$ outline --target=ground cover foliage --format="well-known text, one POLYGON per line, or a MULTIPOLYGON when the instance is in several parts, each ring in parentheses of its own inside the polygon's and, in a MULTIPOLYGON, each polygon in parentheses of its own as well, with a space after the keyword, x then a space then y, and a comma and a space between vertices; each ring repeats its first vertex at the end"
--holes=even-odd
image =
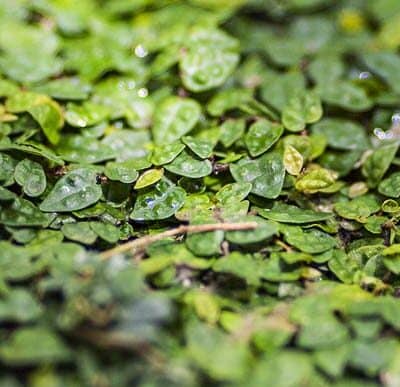
POLYGON ((400 137, 400 4, 399 0, 349 1, 319 0, 109 0, 0 0, 0 385, 10 387, 87 386, 100 387, 149 386, 371 387, 400 385, 400 282, 400 234, 398 230, 400 186, 398 146, 400 137))

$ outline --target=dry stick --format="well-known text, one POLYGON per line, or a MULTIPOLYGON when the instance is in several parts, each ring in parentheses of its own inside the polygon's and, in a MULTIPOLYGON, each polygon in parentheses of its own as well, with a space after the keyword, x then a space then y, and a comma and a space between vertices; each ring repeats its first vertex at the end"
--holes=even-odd
POLYGON ((219 230, 228 231, 233 231, 254 229, 258 227, 257 222, 244 222, 240 223, 222 223, 212 224, 190 225, 182 225, 176 228, 171 229, 161 233, 152 235, 148 235, 117 246, 100 254, 100 257, 104 260, 111 258, 113 255, 126 252, 131 250, 136 251, 145 247, 150 244, 165 238, 187 233, 199 233, 219 230))

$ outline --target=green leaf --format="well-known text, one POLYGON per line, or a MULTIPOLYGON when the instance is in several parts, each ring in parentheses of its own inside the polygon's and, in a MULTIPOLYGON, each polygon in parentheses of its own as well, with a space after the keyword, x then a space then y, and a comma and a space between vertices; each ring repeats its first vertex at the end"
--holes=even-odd
POLYGON ((240 183, 252 183, 252 190, 251 192, 262 197, 272 199, 278 197, 282 190, 285 174, 285 170, 281 154, 277 152, 269 152, 256 159, 244 158, 237 163, 230 165, 230 170, 235 180, 240 183))
POLYGON ((224 121, 220 127, 219 126, 220 132, 220 141, 226 149, 234 144, 237 140, 241 139, 244 134, 246 126, 245 120, 241 119, 229 119, 224 121))
POLYGON ((400 174, 399 172, 395 172, 385 179, 382 180, 379 184, 378 189, 379 193, 388 197, 395 198, 396 198, 400 197, 400 174))
POLYGON ((369 68, 378 75, 383 78, 386 82, 396 93, 400 93, 400 77, 397 70, 400 65, 400 58, 397 54, 390 52, 372 52, 363 55, 362 58, 368 68, 369 68))
POLYGON ((74 223, 67 223, 62 226, 61 230, 64 235, 67 239, 89 245, 93 244, 97 238, 97 234, 93 231, 89 222, 78 222, 74 223))
POLYGON ((353 259, 343 251, 339 250, 334 250, 331 258, 328 263, 329 268, 335 276, 343 282, 349 284, 354 283, 357 274, 361 268, 359 263, 353 259))
POLYGON ((316 193, 328 188, 334 184, 336 180, 337 175, 332 171, 322 168, 317 168, 312 170, 308 171, 303 175, 299 176, 295 184, 295 186, 298 191, 311 194, 316 193))
POLYGON ((95 203, 101 198, 102 194, 101 186, 97 184, 96 178, 96 174, 93 169, 87 168, 79 168, 68 173, 57 182, 40 206, 40 210, 47 212, 67 212, 79 210, 87 207, 95 203))
MULTIPOLYGON (((221 244, 224 238, 224 232, 220 230, 211 232, 197 233, 188 234, 185 241, 187 247, 190 251, 199 256, 209 256, 218 255, 221 250, 221 244)), ((194 225, 198 224, 207 223, 214 223, 213 219, 204 218, 197 216, 192 224, 194 225)))
POLYGON ((194 99, 175 97, 171 96, 162 101, 155 112, 154 121, 152 132, 155 143, 162 146, 173 143, 192 130, 200 118, 201 110, 200 106, 194 99))
POLYGON ((322 106, 319 97, 314 93, 309 92, 301 94, 290 99, 282 112, 282 122, 286 129, 293 132, 299 132, 303 130, 307 124, 317 122, 322 116, 322 106))
POLYGON ((251 156, 254 157, 258 156, 264 153, 276 143, 283 133, 283 128, 280 124, 275 124, 267 120, 263 119, 257 121, 251 125, 245 137, 245 142, 251 156))
POLYGON ((109 116, 109 109, 105 106, 93 103, 89 101, 85 101, 84 103, 80 105, 72 103, 68 103, 65 118, 68 123, 73 126, 81 128, 94 125, 103 121, 109 116))
POLYGON ((78 163, 89 164, 96 163, 115 158, 116 152, 107 144, 100 142, 93 138, 79 135, 70 135, 64 136, 63 141, 57 146, 57 152, 64 160, 78 163))
POLYGON ((215 195, 217 200, 223 204, 234 203, 240 202, 246 198, 250 192, 252 187, 251 183, 230 183, 232 184, 227 184, 222 187, 215 195))
MULTIPOLYGON (((59 39, 55 34, 51 32, 26 23, 17 23, 10 18, 2 21, 0 33, 0 45, 3 51, 0 57, 0 70, 9 77, 23 83, 31 83, 40 81, 56 74, 63 69, 62 62, 55 55, 58 48, 59 39), (40 55, 36 54, 40 51, 40 55)), ((17 4, 15 9, 22 10, 21 3, 17 4)), ((9 8, 10 4, 5 6, 9 8)))
POLYGON ((37 93, 50 95, 53 98, 60 100, 83 100, 87 99, 91 90, 91 85, 87 83, 83 83, 80 79, 73 77, 65 77, 59 79, 51 80, 45 83, 38 85, 34 86, 33 91, 37 92, 37 93))
POLYGON ((159 181, 163 176, 165 171, 161 168, 155 168, 146 171, 139 176, 141 177, 138 178, 134 187, 136 189, 141 189, 152 185, 159 181))
POLYGON ((265 220, 259 217, 249 216, 241 220, 248 222, 253 221, 258 224, 257 228, 253 230, 239 231, 230 231, 226 233, 226 239, 230 242, 240 245, 244 245, 249 244, 260 242, 269 238, 278 233, 278 228, 276 223, 268 220, 265 220))
POLYGON ((3 184, 4 181, 7 186, 10 181, 13 182, 14 175, 14 171, 17 164, 17 161, 12 158, 12 157, 5 153, 0 153, 0 180, 3 184))
POLYGON ((47 225, 51 221, 51 217, 47 214, 42 213, 36 206, 29 201, 21 198, 16 198, 10 206, 4 207, 1 209, 0 216, 0 223, 5 225, 12 226, 43 226, 47 225))
POLYGON ((161 179, 155 186, 140 192, 136 200, 133 210, 130 215, 130 218, 137 221, 152 220, 159 220, 168 218, 172 216, 183 206, 186 195, 185 191, 181 188, 176 186, 166 179, 161 179))
POLYGON ((284 235, 286 242, 295 247, 301 251, 307 253, 315 254, 324 252, 336 246, 337 242, 333 237, 324 232, 317 229, 310 229, 304 230, 297 226, 286 226, 282 228, 281 225, 280 230, 284 235))
POLYGON ((265 386, 286 387, 299 386, 305 383, 310 379, 312 372, 312 365, 307 355, 301 352, 292 350, 278 352, 272 356, 264 356, 254 368, 249 383, 249 387, 265 386), (285 372, 289 368, 291 372, 285 372))
POLYGON ((53 100, 45 95, 28 92, 20 92, 8 98, 6 104, 7 108, 10 112, 19 113, 24 111, 29 112, 32 116, 39 124, 48 140, 53 144, 57 144, 60 140, 60 136, 59 132, 64 125, 64 117, 60 106, 53 100))
POLYGON ((271 209, 262 209, 258 210, 258 214, 265 218, 279 222, 299 224, 324 221, 332 218, 332 213, 318 212, 313 210, 307 209, 303 209, 293 205, 289 205, 281 202, 275 202, 271 209))
POLYGON ((4 299, 0 301, 0 321, 11 321, 23 323, 29 322, 37 320, 42 313, 42 308, 32 295, 26 290, 22 288, 17 288, 9 293, 4 299))
POLYGON ((368 96, 365 90, 356 84, 349 81, 337 80, 336 81, 318 85, 317 91, 322 101, 330 105, 337 106, 345 110, 353 112, 362 112, 368 110, 373 106, 373 102, 368 96))
POLYGON ((181 55, 179 63, 182 81, 185 87, 194 92, 201 92, 222 85, 235 68, 239 60, 238 49, 238 42, 219 29, 193 29, 185 43, 184 50, 181 55))
POLYGON ((70 360, 71 354, 69 350, 55 333, 44 328, 36 327, 28 327, 16 330, 8 340, 4 342, 0 349, 0 358, 7 364, 15 366, 22 366, 64 362, 70 360))
POLYGON ((261 96, 262 100, 269 104, 277 110, 280 111, 285 107, 292 96, 303 92, 305 88, 305 78, 301 71, 290 71, 286 73, 277 73, 271 71, 271 73, 267 73, 261 87, 261 96))
POLYGON ((195 310, 200 319, 204 320, 210 324, 214 324, 218 321, 220 313, 220 308, 217 299, 211 294, 207 292, 203 291, 196 291, 191 293, 188 293, 186 298, 189 302, 193 304, 195 310))
POLYGON ((260 267, 259 263, 249 254, 242 254, 238 252, 233 252, 227 256, 218 260, 213 264, 212 269, 217 272, 229 273, 243 279, 250 285, 258 286, 260 283, 260 273, 259 275, 260 267))
POLYGON ((380 204, 376 197, 372 195, 364 195, 347 202, 346 201, 342 201, 335 204, 334 208, 337 214, 346 219, 353 219, 363 223, 366 221, 366 218, 380 210, 380 204))
POLYGON ((117 242, 120 238, 120 232, 118 228, 114 225, 110 223, 106 222, 96 221, 98 222, 90 222, 90 227, 97 235, 97 236, 106 241, 109 243, 113 243, 117 242))
POLYGON ((124 161, 134 159, 140 160, 140 163, 147 166, 140 167, 136 166, 135 169, 144 169, 152 165, 149 161, 144 161, 148 154, 147 146, 150 141, 150 136, 147 130, 134 131, 130 130, 116 130, 104 138, 101 143, 107 146, 107 154, 111 148, 113 156, 110 151, 110 157, 106 158, 116 158, 117 161, 124 161))
POLYGON ((252 90, 248 89, 241 89, 235 88, 221 91, 214 95, 209 102, 207 106, 207 110, 210 115, 218 117, 222 115, 226 112, 230 110, 237 109, 246 104, 250 102, 253 98, 253 94, 252 90))
POLYGON ((22 186, 25 194, 32 197, 36 197, 41 195, 45 191, 47 182, 46 181, 46 176, 44 172, 43 167, 39 163, 32 161, 28 159, 24 159, 18 163, 15 169, 14 173, 14 177, 17 183, 22 186))
POLYGON ((190 136, 186 136, 182 137, 182 142, 197 156, 203 159, 210 157, 212 153, 214 146, 214 142, 207 139, 197 138, 190 136))
POLYGON ((325 137, 329 146, 335 149, 346 150, 365 150, 368 146, 368 142, 364 128, 360 125, 351 121, 340 119, 327 118, 312 126, 313 133, 321 135, 325 137))
POLYGON ((389 144, 376 149, 366 158, 363 164, 362 168, 362 172, 363 176, 367 178, 368 186, 372 187, 376 187, 388 169, 393 160, 398 149, 398 144, 389 144))
POLYGON ((234 341, 232 337, 228 336, 217 328, 208 325, 193 322, 189 324, 186 330, 186 337, 188 348, 188 354, 193 361, 211 377, 223 381, 238 381, 242 379, 246 373, 250 356, 247 346, 243 342, 234 341))
POLYGON ((108 162, 105 167, 104 173, 108 179, 115 181, 119 181, 126 184, 133 183, 138 178, 139 174, 135 168, 136 164, 136 160, 129 160, 122 162, 108 162))
POLYGON ((374 342, 366 342, 361 340, 353 341, 351 345, 350 363, 354 368, 362 370, 368 375, 372 376, 377 374, 387 366, 392 358, 397 347, 397 341, 391 338, 382 338, 374 342))
POLYGON ((172 162, 164 166, 166 170, 177 175, 183 176, 191 178, 200 178, 211 174, 212 170, 212 166, 210 160, 202 160, 198 158, 185 150, 177 156, 172 162))
POLYGON ((288 145, 284 147, 283 161, 285 168, 285 170, 290 174, 295 176, 299 175, 303 167, 304 161, 304 159, 301 153, 297 151, 297 149, 291 145, 288 145))
POLYGON ((172 162, 184 149, 185 145, 180 142, 175 142, 173 143, 159 146, 154 149, 151 156, 151 161, 154 165, 159 166, 172 162))

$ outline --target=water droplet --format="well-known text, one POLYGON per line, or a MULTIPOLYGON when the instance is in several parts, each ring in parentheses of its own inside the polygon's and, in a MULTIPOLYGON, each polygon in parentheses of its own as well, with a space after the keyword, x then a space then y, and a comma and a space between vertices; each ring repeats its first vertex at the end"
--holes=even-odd
POLYGON ((359 74, 359 80, 360 78, 362 80, 367 79, 371 77, 371 73, 367 71, 364 71, 359 74))
POLYGON ((385 140, 390 139, 394 136, 393 135, 392 133, 388 131, 388 132, 383 131, 381 128, 375 128, 373 132, 376 137, 381 140, 385 140))
POLYGON ((397 113, 393 114, 392 119, 392 123, 395 124, 400 124, 400 114, 399 112, 395 112, 397 113))
POLYGON ((132 80, 130 80, 127 84, 128 89, 131 90, 135 88, 136 86, 136 82, 132 80))
POLYGON ((71 191, 70 187, 69 187, 65 185, 63 186, 62 186, 60 190, 61 190, 62 194, 66 195, 70 193, 71 191))
POLYGON ((81 118, 79 118, 76 122, 77 126, 82 127, 88 126, 87 125, 87 121, 81 118))
POLYGON ((144 98, 148 96, 148 89, 146 88, 140 88, 138 91, 138 95, 140 98, 144 98))
POLYGON ((153 198, 146 198, 145 201, 146 205, 151 209, 154 207, 155 201, 153 198))
POLYGON ((136 56, 140 58, 143 58, 148 55, 148 52, 142 44, 140 44, 136 46, 134 50, 136 56))

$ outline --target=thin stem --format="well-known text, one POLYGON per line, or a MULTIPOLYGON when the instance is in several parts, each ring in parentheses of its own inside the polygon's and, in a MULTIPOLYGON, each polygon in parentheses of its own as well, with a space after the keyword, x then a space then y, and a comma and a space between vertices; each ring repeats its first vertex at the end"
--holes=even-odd
POLYGON ((229 231, 248 230, 257 228, 258 224, 255 222, 243 222, 241 223, 220 223, 212 224, 190 225, 182 225, 176 228, 171 229, 161 233, 152 235, 147 235, 117 246, 100 254, 100 257, 104 260, 108 259, 115 255, 129 251, 137 252, 139 250, 143 249, 150 244, 168 237, 189 233, 197 233, 214 231, 218 230, 229 231))

